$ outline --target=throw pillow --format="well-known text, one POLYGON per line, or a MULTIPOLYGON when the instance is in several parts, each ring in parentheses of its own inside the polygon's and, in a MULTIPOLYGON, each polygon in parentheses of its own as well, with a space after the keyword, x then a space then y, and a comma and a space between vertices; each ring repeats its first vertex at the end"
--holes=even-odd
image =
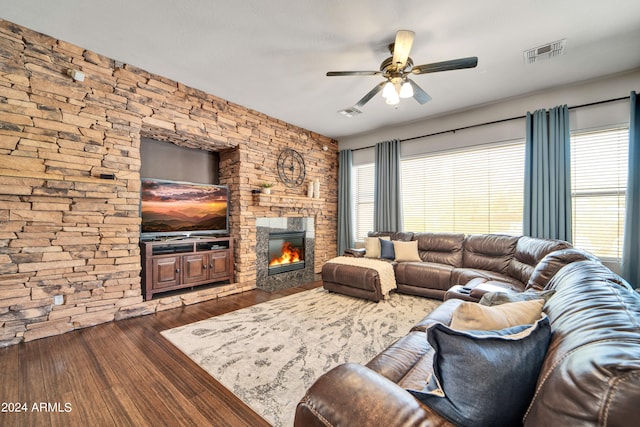
POLYGON ((537 300, 507 303, 491 307, 482 305, 472 302, 463 302, 454 311, 450 327, 459 330, 497 330, 519 325, 526 325, 531 324, 540 318, 544 302, 543 298, 537 300))
POLYGON ((484 426, 507 426, 522 425, 522 419, 535 393, 536 383, 546 354, 551 334, 548 317, 544 316, 532 325, 523 325, 497 331, 456 331, 440 323, 434 323, 427 331, 427 339, 434 350, 433 373, 424 390, 408 390, 411 394, 454 424, 467 427, 484 426))
POLYGON ((380 245, 381 249, 380 258, 383 258, 393 260, 395 259, 394 245, 392 241, 386 240, 380 240, 380 245))
POLYGON ((380 244, 380 240, 390 240, 390 238, 385 236, 386 237, 365 237, 365 257, 370 258, 380 258, 381 247, 380 244))
POLYGON ((516 292, 489 292, 483 295, 479 303, 479 304, 487 306, 493 306, 511 302, 528 301, 538 299, 543 299, 545 303, 555 292, 555 290, 552 289, 543 291, 528 290, 522 293, 516 292))
POLYGON ((393 241, 393 244, 395 256, 395 261, 401 262, 422 261, 419 255, 418 250, 418 241, 393 241))

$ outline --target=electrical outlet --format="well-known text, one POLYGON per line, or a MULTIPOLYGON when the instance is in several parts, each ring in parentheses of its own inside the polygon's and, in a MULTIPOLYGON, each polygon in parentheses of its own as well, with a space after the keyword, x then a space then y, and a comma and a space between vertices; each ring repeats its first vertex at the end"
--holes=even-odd
POLYGON ((62 305, 64 302, 64 296, 62 295, 55 295, 53 299, 54 306, 55 305, 62 305))

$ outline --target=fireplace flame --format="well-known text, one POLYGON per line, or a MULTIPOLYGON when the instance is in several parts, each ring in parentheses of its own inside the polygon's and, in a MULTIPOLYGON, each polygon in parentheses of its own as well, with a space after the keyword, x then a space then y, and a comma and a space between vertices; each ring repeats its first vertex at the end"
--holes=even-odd
POLYGON ((269 266, 271 266, 294 263, 301 261, 301 252, 299 248, 294 248, 290 242, 284 242, 282 246, 282 255, 278 257, 274 257, 269 263, 269 266))

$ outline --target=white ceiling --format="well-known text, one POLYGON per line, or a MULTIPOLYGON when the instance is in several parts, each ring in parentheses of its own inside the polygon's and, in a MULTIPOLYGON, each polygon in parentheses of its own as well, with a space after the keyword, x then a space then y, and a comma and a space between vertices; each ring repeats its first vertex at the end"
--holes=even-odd
POLYGON ((590 79, 640 67, 640 0, 482 0, 385 0, 269 0, 201 1, 187 0, 0 0, 0 17, 43 33, 177 81, 271 116, 336 139, 407 121, 413 121, 579 81, 590 79), (470 56, 479 57, 478 68, 422 75, 412 78, 434 99, 423 106, 411 99, 402 100, 398 108, 386 105, 378 95, 363 108, 364 114, 347 119, 336 112, 353 105, 380 81, 380 77, 326 77, 326 71, 359 70, 376 70, 388 54, 387 46, 400 28, 412 30, 416 33, 411 55, 416 65, 470 56), (522 51, 564 38, 567 38, 566 55, 551 60, 525 66, 522 51))

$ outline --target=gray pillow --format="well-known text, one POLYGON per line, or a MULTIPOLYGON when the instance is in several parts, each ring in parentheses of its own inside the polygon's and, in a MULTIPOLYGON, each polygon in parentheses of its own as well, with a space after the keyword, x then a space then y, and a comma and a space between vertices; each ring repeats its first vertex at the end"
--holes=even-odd
POLYGON ((522 325, 496 331, 456 331, 440 323, 433 324, 427 331, 427 339, 435 351, 433 363, 433 374, 424 390, 408 390, 411 394, 454 424, 467 427, 484 426, 509 426, 522 425, 522 419, 534 395, 537 380, 547 349, 551 334, 548 317, 544 316, 532 325, 522 325))
POLYGON ((545 303, 555 292, 555 290, 550 290, 540 291, 528 290, 522 293, 506 292, 489 292, 483 295, 479 302, 480 305, 491 306, 498 305, 506 303, 528 301, 538 299, 543 299, 545 303))

